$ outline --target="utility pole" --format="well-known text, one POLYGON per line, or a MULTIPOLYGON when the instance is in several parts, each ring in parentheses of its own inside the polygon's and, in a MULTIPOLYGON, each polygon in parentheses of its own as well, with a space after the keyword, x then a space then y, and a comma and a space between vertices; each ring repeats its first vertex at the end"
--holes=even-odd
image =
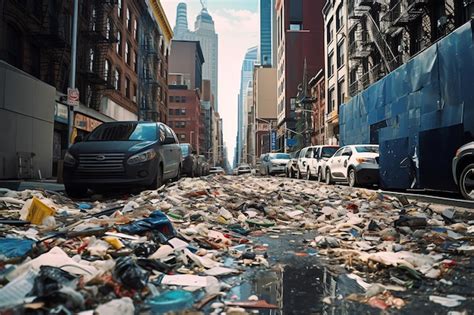
MULTIPOLYGON (((73 89, 75 88, 76 74, 77 50, 77 39, 78 17, 78 0, 74 0, 73 17, 72 25, 71 50, 71 64, 69 82, 69 87, 73 89)), ((71 139, 73 131, 74 117, 74 107, 68 104, 68 147, 70 147, 73 143, 72 139, 71 139)))

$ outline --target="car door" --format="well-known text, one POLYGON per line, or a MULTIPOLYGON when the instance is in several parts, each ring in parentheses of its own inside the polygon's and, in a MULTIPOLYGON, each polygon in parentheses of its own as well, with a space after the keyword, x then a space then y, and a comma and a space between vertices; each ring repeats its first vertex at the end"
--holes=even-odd
POLYGON ((312 175, 317 176, 318 167, 319 157, 321 151, 321 147, 314 147, 313 149, 313 153, 310 162, 310 168, 312 175))
POLYGON ((182 157, 181 150, 179 146, 177 137, 173 130, 167 126, 165 126, 166 133, 168 141, 167 142, 171 153, 170 166, 170 177, 174 177, 178 175, 179 169, 182 162, 182 157))
POLYGON ((349 147, 345 147, 339 159, 338 160, 337 174, 334 175, 340 178, 347 179, 347 172, 348 162, 353 153, 351 148, 349 147))
POLYGON ((327 164, 327 168, 329 168, 331 172, 331 176, 336 177, 337 177, 336 175, 338 171, 338 166, 340 162, 341 158, 341 155, 344 149, 345 148, 340 148, 334 155, 331 159, 329 159, 327 164))

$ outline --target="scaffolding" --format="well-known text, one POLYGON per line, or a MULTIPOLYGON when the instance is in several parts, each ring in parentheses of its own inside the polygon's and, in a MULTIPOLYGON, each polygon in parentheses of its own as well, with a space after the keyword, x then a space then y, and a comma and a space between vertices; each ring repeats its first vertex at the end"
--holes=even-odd
POLYGON ((140 111, 139 119, 147 121, 160 121, 161 119, 158 107, 163 92, 158 78, 162 69, 162 61, 160 55, 160 42, 163 46, 163 37, 155 23, 149 15, 145 14, 141 18, 141 26, 139 36, 139 50, 138 55, 140 56, 138 61, 139 91, 138 95, 140 111))
POLYGON ((88 13, 86 28, 80 32, 82 41, 80 43, 83 53, 79 58, 79 73, 82 77, 86 90, 84 103, 95 110, 99 110, 101 101, 104 91, 114 88, 112 77, 112 69, 106 65, 107 61, 107 55, 112 44, 117 42, 115 21, 112 15, 117 1, 115 0, 90 0, 83 4, 87 8, 84 8, 88 13))

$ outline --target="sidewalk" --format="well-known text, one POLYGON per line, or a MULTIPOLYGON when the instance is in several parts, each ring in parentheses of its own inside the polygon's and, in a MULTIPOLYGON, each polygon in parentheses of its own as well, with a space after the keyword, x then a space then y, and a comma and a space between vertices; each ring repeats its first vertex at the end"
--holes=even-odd
POLYGON ((58 184, 55 179, 50 180, 37 181, 31 180, 32 181, 17 180, 0 180, 0 188, 7 188, 13 190, 20 191, 30 189, 45 190, 56 191, 56 192, 60 191, 64 191, 64 184, 58 184))

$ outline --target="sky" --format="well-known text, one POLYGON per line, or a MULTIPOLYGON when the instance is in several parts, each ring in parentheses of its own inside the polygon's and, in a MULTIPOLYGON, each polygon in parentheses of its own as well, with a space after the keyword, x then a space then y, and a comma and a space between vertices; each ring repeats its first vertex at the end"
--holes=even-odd
MULTIPOLYGON (((244 56, 248 48, 259 44, 259 27, 258 4, 258 0, 207 0, 207 6, 208 10, 214 21, 216 30, 219 37, 219 68, 218 77, 219 113, 223 121, 223 133, 224 141, 227 147, 229 162, 232 166, 237 132, 237 98, 240 87, 240 72, 244 56)), ((199 0, 160 0, 165 11, 171 27, 174 28, 176 20, 176 9, 179 2, 183 2, 187 3, 188 11, 188 25, 190 30, 194 30, 194 22, 202 7, 199 0)))

